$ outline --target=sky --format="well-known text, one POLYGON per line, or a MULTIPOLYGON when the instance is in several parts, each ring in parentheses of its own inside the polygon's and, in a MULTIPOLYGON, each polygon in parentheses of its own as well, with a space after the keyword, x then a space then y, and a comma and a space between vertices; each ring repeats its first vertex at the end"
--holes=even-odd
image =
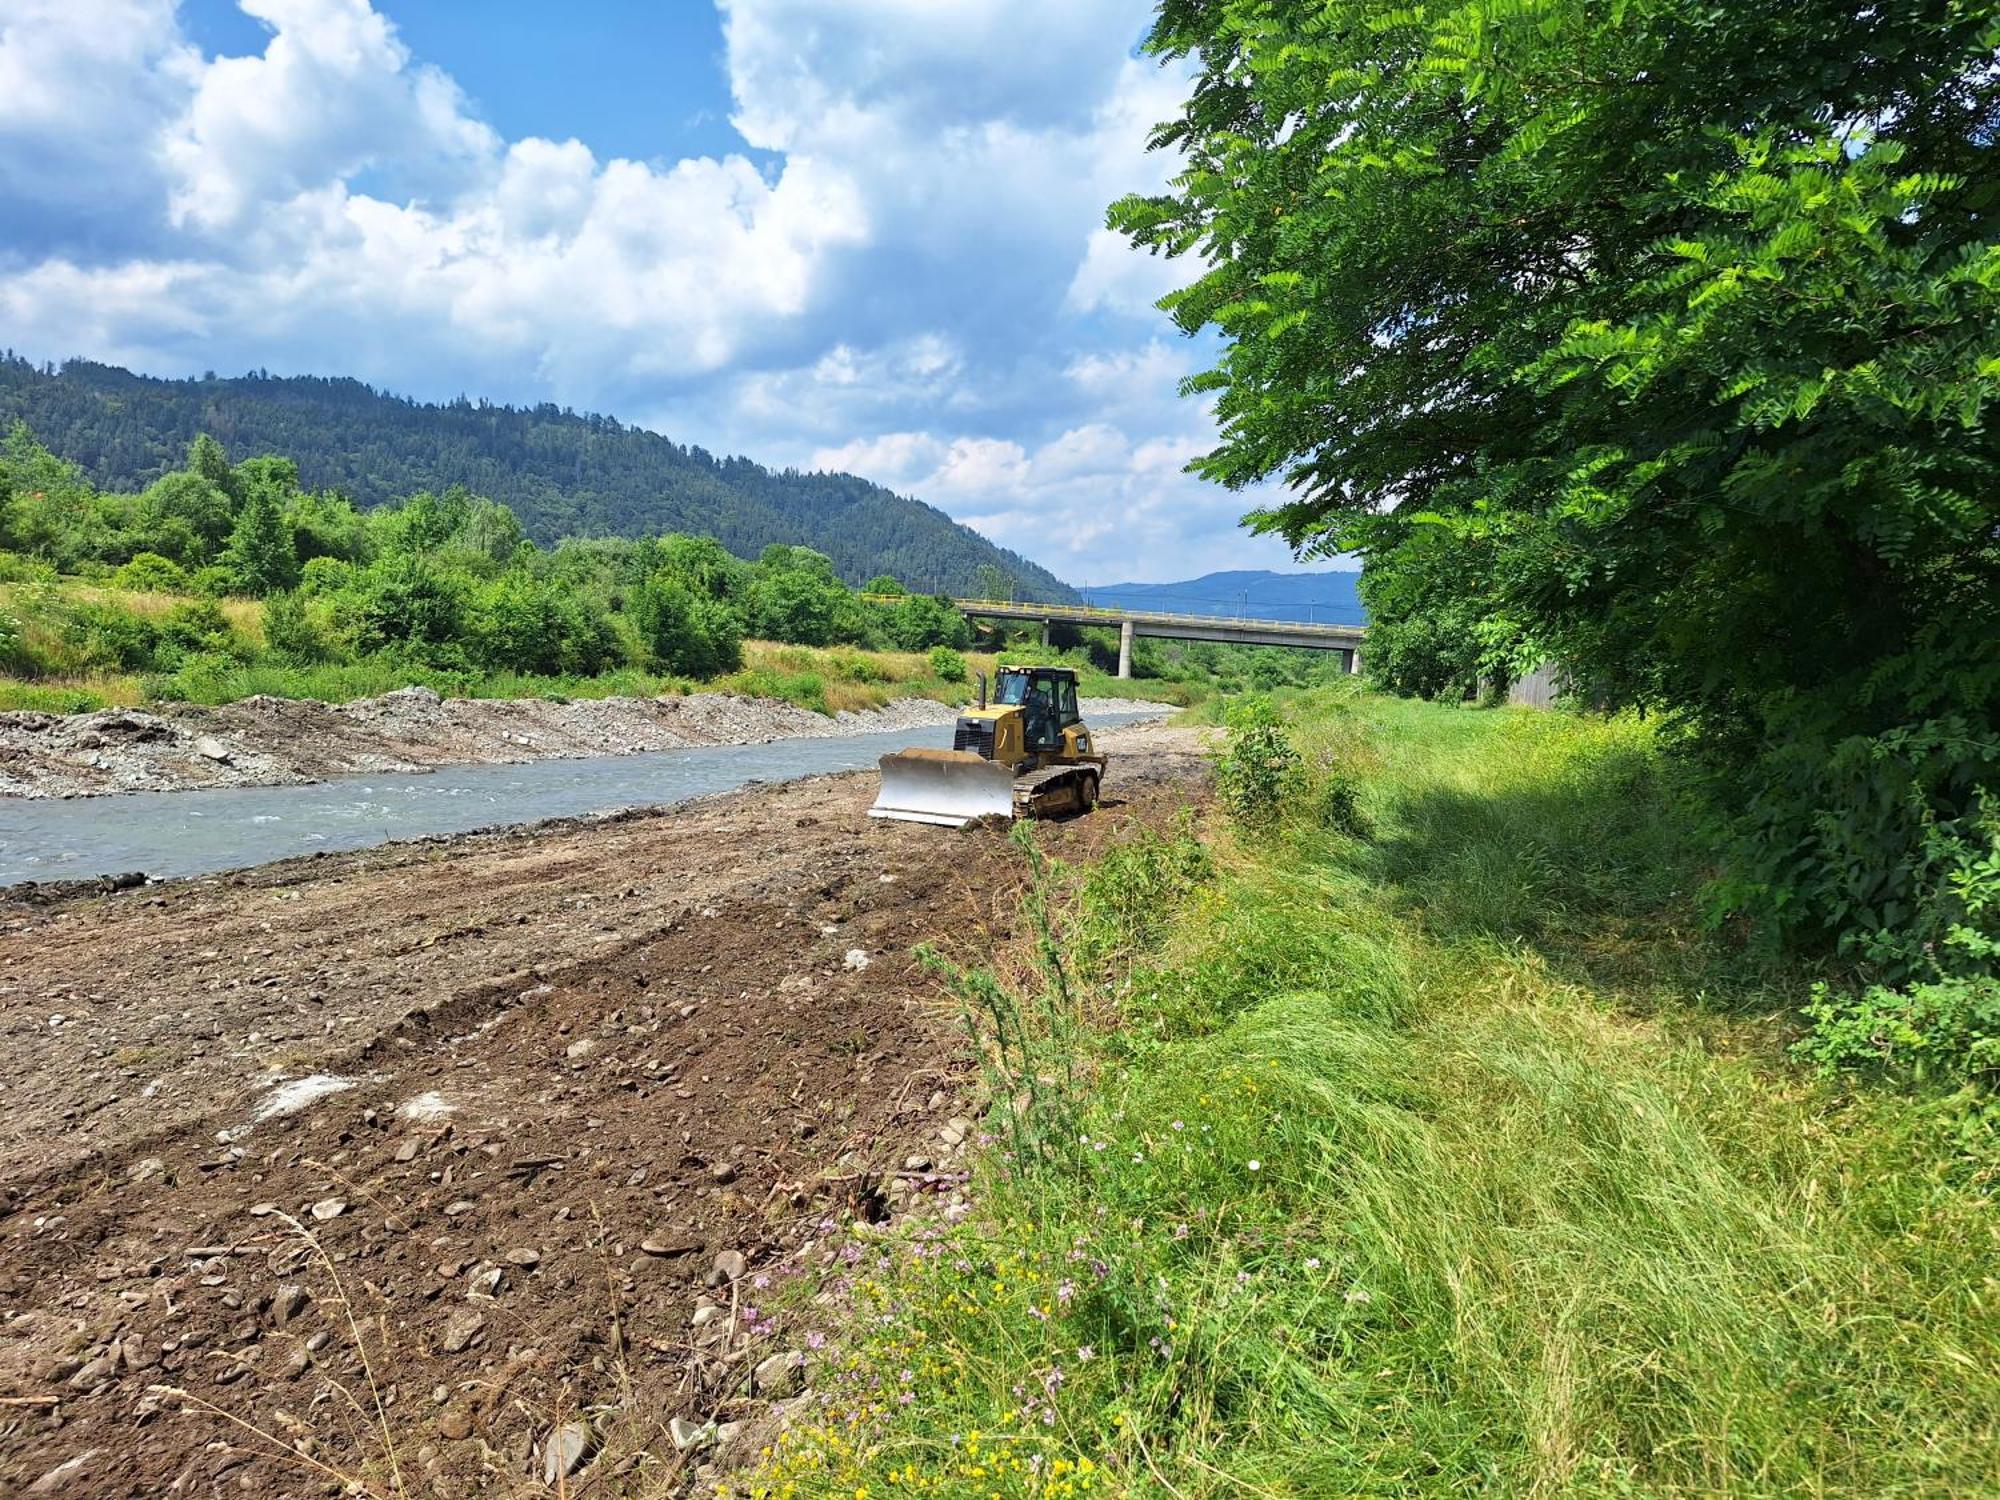
POLYGON ((924 500, 1077 583, 1179 579, 1226 567, 1296 568, 1286 547, 1236 524, 1251 503, 1182 472, 1214 440, 1210 410, 1176 388, 1213 359, 1215 344, 1183 337, 1152 304, 1192 271, 1139 253, 1102 227, 1110 200, 1163 185, 1176 164, 1144 143, 1185 95, 1186 73, 1139 55, 1151 5, 1134 0, 380 0, 0 0, 0 343, 36 360, 87 357, 166 376, 250 370, 354 376, 419 400, 473 396, 607 412, 689 443, 779 466, 849 470, 924 500))

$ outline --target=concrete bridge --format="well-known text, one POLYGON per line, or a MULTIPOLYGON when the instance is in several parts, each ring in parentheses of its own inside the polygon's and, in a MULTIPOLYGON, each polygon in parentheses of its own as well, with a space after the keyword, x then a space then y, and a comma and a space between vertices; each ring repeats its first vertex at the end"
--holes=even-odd
POLYGON ((1046 644, 1051 623, 1118 627, 1120 635, 1118 677, 1130 678, 1132 643, 1136 636, 1341 651, 1348 672, 1359 672, 1365 627, 1298 623, 1247 618, 978 599, 956 599, 952 602, 969 618, 1001 619, 1041 623, 1046 644))

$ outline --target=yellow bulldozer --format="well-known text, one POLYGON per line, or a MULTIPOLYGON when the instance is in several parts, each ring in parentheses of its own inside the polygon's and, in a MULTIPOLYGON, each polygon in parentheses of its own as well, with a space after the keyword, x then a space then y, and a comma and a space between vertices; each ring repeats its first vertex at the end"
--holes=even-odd
POLYGON ((869 816, 961 828, 984 818, 1040 817, 1091 810, 1096 804, 1107 757, 1096 753, 1078 707, 1077 674, 1072 668, 1002 665, 996 673, 992 702, 988 704, 984 674, 980 676, 977 704, 957 717, 952 750, 913 748, 880 757, 881 788, 869 816))

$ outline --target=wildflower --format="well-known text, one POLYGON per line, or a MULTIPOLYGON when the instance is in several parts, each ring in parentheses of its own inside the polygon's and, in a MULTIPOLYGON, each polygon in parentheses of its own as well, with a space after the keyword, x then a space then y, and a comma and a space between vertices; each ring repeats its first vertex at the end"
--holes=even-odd
POLYGON ((771 1284, 769 1274, 759 1273, 752 1278, 752 1285, 754 1289, 761 1290, 767 1289, 771 1284))
POLYGON ((1171 1123, 1171 1127, 1174 1131, 1179 1132, 1184 1131, 1185 1126, 1183 1121, 1176 1119, 1171 1123))
POLYGON ((1046 1392, 1051 1396, 1055 1395, 1065 1383, 1066 1377, 1059 1367, 1053 1367, 1043 1375, 1043 1385, 1046 1392))
POLYGON ((1250 1159, 1247 1164, 1248 1170, 1252 1172, 1257 1172, 1261 1170, 1262 1162, 1257 1159, 1250 1159))
POLYGON ((1088 1363, 1096 1358, 1094 1346, 1086 1345, 1077 1347, 1076 1356, 1080 1363, 1088 1363))
POLYGON ((1072 1281, 1066 1279, 1057 1286, 1056 1295, 1058 1302, 1066 1304, 1074 1298, 1075 1292, 1075 1287, 1072 1281))
POLYGON ((912 1370, 905 1368, 899 1372, 899 1381, 903 1384, 907 1385, 913 1382, 915 1377, 912 1370))
POLYGON ((806 1342, 809 1349, 818 1350, 824 1347, 827 1341, 824 1333, 817 1330, 810 1330, 806 1335, 806 1342))
POLYGON ((1321 1268, 1322 1262, 1318 1257, 1309 1257, 1305 1262, 1305 1268, 1310 1271, 1315 1271, 1321 1268))
POLYGON ((1345 1300, 1350 1303, 1364 1305, 1372 1302, 1372 1296, 1364 1289, 1358 1287, 1352 1289, 1345 1294, 1345 1300))
POLYGON ((1185 1240, 1191 1235, 1191 1229, 1187 1223, 1183 1222, 1176 1225, 1173 1236, 1174 1240, 1185 1240))

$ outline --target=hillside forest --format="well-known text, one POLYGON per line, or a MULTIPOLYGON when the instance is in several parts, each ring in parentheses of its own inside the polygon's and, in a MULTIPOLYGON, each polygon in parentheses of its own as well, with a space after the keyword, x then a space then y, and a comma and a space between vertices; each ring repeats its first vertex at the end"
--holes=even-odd
POLYGON ((519 408, 463 399, 439 405, 400 399, 349 379, 268 375, 163 380, 88 361, 41 367, 9 354, 0 356, 0 431, 20 421, 102 490, 140 492, 179 469, 190 442, 206 433, 237 454, 285 454, 307 489, 340 493, 364 510, 424 491, 440 494, 459 484, 512 510, 524 535, 546 548, 567 537, 654 536, 673 531, 711 536, 737 557, 755 557, 770 543, 803 544, 826 555, 836 576, 853 586, 886 571, 925 593, 971 594, 995 571, 1013 581, 1020 597, 1072 602, 1075 593, 1047 570, 958 524, 936 509, 849 474, 771 470, 744 457, 721 457, 606 416, 581 414, 552 405, 519 408))

